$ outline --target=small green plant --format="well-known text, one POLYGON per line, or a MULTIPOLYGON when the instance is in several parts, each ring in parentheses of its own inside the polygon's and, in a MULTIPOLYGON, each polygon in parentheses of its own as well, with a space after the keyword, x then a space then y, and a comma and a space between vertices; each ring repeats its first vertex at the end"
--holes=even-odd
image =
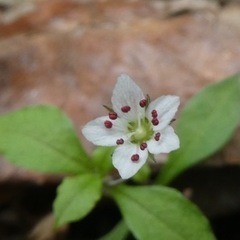
POLYGON ((129 231, 138 239, 197 240, 210 240, 215 239, 207 219, 195 205, 176 190, 167 186, 175 177, 190 167, 202 161, 222 147, 231 137, 239 124, 240 116, 240 75, 236 75, 208 86, 192 98, 184 108, 177 120, 176 134, 171 126, 172 121, 179 104, 179 98, 174 96, 165 96, 152 101, 148 96, 144 96, 140 88, 126 75, 121 75, 114 90, 112 100, 113 106, 106 107, 109 112, 106 117, 101 117, 90 122, 83 128, 83 133, 86 138, 97 145, 103 145, 95 149, 91 155, 87 154, 78 138, 71 122, 62 111, 52 106, 31 106, 0 116, 0 154, 13 164, 29 169, 47 173, 62 173, 66 176, 58 188, 53 207, 57 227, 70 222, 80 220, 90 213, 100 199, 106 194, 111 197, 119 207, 123 218, 112 231, 102 238, 102 240, 115 239, 124 239, 129 231), (152 174, 147 162, 154 160, 154 154, 171 152, 168 159, 154 181, 148 181, 152 174), (129 185, 127 179, 132 177, 135 184, 129 185))

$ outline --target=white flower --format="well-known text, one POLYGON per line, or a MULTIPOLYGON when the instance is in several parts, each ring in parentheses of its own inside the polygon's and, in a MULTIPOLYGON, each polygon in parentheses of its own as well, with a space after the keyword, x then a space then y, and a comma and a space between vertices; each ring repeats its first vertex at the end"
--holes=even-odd
POLYGON ((168 153, 173 150, 179 148, 179 140, 170 124, 175 114, 180 103, 179 97, 169 95, 160 97, 149 103, 148 99, 145 97, 142 91, 128 75, 123 74, 118 77, 117 83, 113 91, 112 100, 112 111, 110 111, 108 116, 101 117, 87 123, 82 130, 83 135, 90 141, 96 145, 107 146, 117 146, 112 156, 113 164, 118 170, 121 177, 125 179, 132 177, 143 165, 146 161, 149 153, 153 154, 168 153))

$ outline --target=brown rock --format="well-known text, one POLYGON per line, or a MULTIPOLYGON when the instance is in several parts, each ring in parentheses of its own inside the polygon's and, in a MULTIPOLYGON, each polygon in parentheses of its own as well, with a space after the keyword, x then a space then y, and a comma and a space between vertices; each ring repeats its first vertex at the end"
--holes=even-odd
MULTIPOLYGON (((186 9, 186 5, 184 7, 170 8, 170 12, 166 12, 168 6, 158 1, 93 1, 41 0, 31 2, 29 9, 24 0, 25 10, 21 10, 21 6, 11 7, 1 12, 0 19, 0 111, 2 113, 31 104, 53 104, 63 109, 74 122, 80 133, 80 129, 88 120, 106 113, 101 105, 110 103, 111 94, 117 75, 123 72, 127 73, 135 79, 144 90, 154 98, 162 94, 175 94, 181 97, 183 106, 190 97, 208 84, 219 80, 237 72, 240 68, 240 48, 239 44, 240 30, 236 23, 237 15, 233 18, 229 17, 226 9, 221 9, 216 6, 201 8, 186 9), (181 10, 190 10, 190 13, 181 15, 181 10)), ((237 136, 232 145, 223 150, 227 153, 223 159, 227 162, 239 162, 239 140, 237 136)), ((240 12, 239 7, 235 7, 234 11, 240 12)))

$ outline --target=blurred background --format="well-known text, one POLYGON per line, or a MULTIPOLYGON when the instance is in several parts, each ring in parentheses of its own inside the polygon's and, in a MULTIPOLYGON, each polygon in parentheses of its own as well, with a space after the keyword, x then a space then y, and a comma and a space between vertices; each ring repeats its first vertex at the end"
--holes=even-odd
MULTIPOLYGON (((0 114, 33 104, 50 104, 61 107, 72 120, 80 137, 89 151, 94 147, 84 140, 80 131, 81 127, 92 118, 105 114, 104 108, 98 107, 103 104, 110 105, 110 98, 117 76, 121 73, 128 73, 153 99, 164 94, 173 94, 181 97, 181 109, 191 96, 207 85, 239 72, 240 68, 240 1, 220 0, 93 0, 0 0, 0 114)), ((60 235, 48 229, 51 221, 51 205, 55 195, 55 190, 62 176, 41 174, 14 167, 0 157, 0 239, 12 240, 25 239, 29 236, 33 239, 96 239, 112 227, 119 217, 119 212, 109 199, 99 204, 98 209, 80 223, 76 223, 60 230, 60 235)), ((202 165, 190 170, 176 180, 173 185, 183 191, 191 193, 192 198, 210 219, 218 239, 240 239, 240 131, 238 130, 232 140, 219 152, 202 165)))

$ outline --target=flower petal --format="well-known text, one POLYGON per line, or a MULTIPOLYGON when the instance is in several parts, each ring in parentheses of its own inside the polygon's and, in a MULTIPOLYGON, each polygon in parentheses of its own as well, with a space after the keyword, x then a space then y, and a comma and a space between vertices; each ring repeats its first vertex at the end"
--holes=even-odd
POLYGON ((148 146, 148 151, 153 154, 165 153, 169 153, 171 151, 178 149, 180 144, 178 136, 175 134, 174 129, 170 126, 169 126, 159 133, 161 134, 159 141, 156 141, 154 138, 150 140, 147 142, 148 146))
POLYGON ((93 120, 89 122, 83 127, 82 132, 86 139, 88 139, 88 140, 96 145, 105 146, 115 146, 116 144, 116 140, 121 138, 124 140, 128 139, 128 136, 125 131, 125 125, 126 123, 122 120, 118 119, 111 121, 113 124, 111 128, 106 128, 104 124, 104 123, 107 119, 109 122, 109 117, 107 116, 103 116, 105 117, 100 117, 93 120))
POLYGON ((112 99, 111 99, 114 111, 118 114, 118 116, 125 118, 129 120, 135 120, 140 118, 144 115, 145 109, 145 108, 140 107, 139 102, 145 98, 144 94, 140 88, 129 76, 125 74, 122 74, 118 77, 116 85, 113 91, 112 99), (126 113, 122 112, 121 108, 124 106, 130 106, 131 110, 130 111, 126 113))
POLYGON ((168 96, 162 96, 151 102, 147 110, 147 115, 149 119, 153 118, 151 114, 153 110, 156 110, 158 115, 159 124, 158 125, 153 127, 154 131, 159 131, 167 126, 173 118, 177 110, 180 103, 180 100, 178 96, 166 95, 168 96))
POLYGON ((140 147, 136 145, 131 143, 127 143, 117 147, 112 156, 113 162, 114 167, 118 169, 120 175, 123 179, 127 179, 131 177, 136 174, 146 161, 148 156, 148 152, 147 149, 143 150, 143 151, 138 148, 140 147), (134 154, 138 154, 139 156, 139 160, 135 162, 132 161, 131 158, 134 154))

